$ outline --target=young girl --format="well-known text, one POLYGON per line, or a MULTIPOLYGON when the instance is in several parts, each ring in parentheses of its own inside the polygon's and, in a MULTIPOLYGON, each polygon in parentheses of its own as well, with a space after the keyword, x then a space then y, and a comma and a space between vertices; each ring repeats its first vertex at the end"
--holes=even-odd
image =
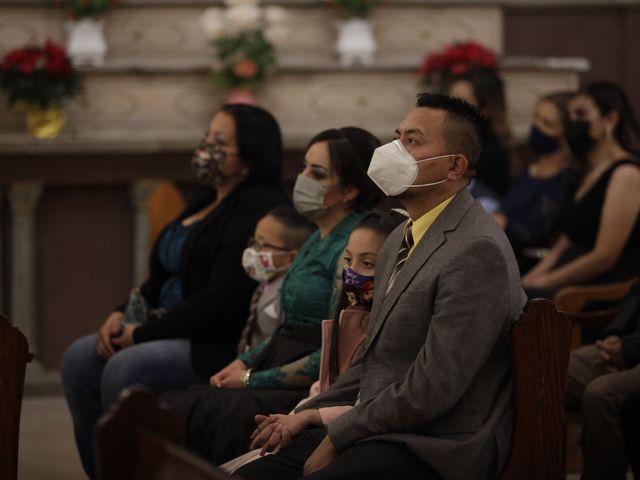
MULTIPOLYGON (((336 380, 337 376, 347 369, 366 339, 366 334, 373 297, 376 257, 388 234, 408 218, 402 210, 381 207, 365 216, 352 232, 344 252, 343 288, 340 298, 340 306, 337 320, 324 320, 322 326, 322 348, 319 380, 311 387, 309 397, 301 401, 299 406, 325 390, 336 380)), ((326 425, 353 406, 339 406, 326 408, 305 410, 297 413, 256 416, 257 427, 251 437, 253 450, 222 465, 223 469, 231 473, 246 464, 269 452, 276 453, 290 444, 293 437, 305 428, 326 425)))

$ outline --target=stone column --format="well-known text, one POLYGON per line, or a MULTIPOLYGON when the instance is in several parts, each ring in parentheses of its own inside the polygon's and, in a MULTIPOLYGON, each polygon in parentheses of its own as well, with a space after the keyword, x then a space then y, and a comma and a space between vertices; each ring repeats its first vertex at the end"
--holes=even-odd
POLYGON ((35 288, 36 271, 35 266, 35 220, 34 213, 39 199, 42 193, 42 184, 35 182, 20 182, 10 185, 9 198, 13 219, 12 238, 11 283, 11 309, 10 318, 13 324, 21 330, 28 340, 31 353, 37 353, 36 295, 35 288))
POLYGON ((158 184, 156 180, 143 179, 134 182, 131 188, 131 197, 134 210, 133 257, 133 286, 139 286, 146 279, 148 266, 150 235, 150 222, 148 210, 148 203, 149 197, 158 184))

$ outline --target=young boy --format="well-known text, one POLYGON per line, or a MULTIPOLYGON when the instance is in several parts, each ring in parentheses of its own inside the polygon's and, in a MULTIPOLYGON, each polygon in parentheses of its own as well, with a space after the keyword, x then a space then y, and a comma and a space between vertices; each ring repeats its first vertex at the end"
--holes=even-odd
POLYGON ((303 245, 315 229, 315 225, 291 207, 281 206, 271 210, 256 225, 255 233, 243 255, 243 266, 249 276, 260 283, 254 292, 250 307, 250 312, 238 346, 239 354, 259 344, 271 336, 281 322, 280 290, 286 272, 303 245))

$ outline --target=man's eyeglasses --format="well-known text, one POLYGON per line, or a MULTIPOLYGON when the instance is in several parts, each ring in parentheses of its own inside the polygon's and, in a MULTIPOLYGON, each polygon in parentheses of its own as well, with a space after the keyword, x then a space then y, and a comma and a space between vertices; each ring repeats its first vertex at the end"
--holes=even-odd
POLYGON ((248 242, 248 246, 256 249, 257 250, 262 250, 267 248, 269 249, 281 251, 287 251, 291 249, 287 249, 289 248, 274 245, 264 242, 258 240, 253 237, 251 237, 248 242))

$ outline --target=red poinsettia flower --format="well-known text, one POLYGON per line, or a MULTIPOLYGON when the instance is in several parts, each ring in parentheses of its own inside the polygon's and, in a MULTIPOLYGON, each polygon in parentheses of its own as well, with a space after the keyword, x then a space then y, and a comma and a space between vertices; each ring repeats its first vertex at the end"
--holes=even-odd
POLYGON ((480 67, 495 69, 497 68, 497 62, 494 52, 474 41, 465 41, 446 46, 442 51, 433 53, 426 56, 418 72, 418 74, 424 83, 431 85, 438 84, 442 87, 449 81, 452 76, 463 75, 473 68, 480 67))
POLYGON ((462 75, 468 72, 470 68, 470 64, 465 62, 456 62, 449 68, 450 72, 454 75, 462 75))
POLYGON ((64 76, 70 74, 72 70, 70 61, 63 48, 51 41, 47 41, 44 48, 46 59, 45 70, 53 75, 64 76))
POLYGON ((60 105, 65 99, 74 96, 81 88, 81 80, 73 69, 70 61, 64 49, 52 41, 47 41, 43 47, 28 47, 11 51, 0 61, 0 84, 8 96, 11 104, 21 102, 46 108, 52 105, 60 105), (32 81, 34 77, 38 81, 32 81))
POLYGON ((437 53, 435 53, 425 58, 419 72, 420 75, 425 75, 434 71, 439 70, 443 68, 447 65, 447 60, 445 56, 437 53))

